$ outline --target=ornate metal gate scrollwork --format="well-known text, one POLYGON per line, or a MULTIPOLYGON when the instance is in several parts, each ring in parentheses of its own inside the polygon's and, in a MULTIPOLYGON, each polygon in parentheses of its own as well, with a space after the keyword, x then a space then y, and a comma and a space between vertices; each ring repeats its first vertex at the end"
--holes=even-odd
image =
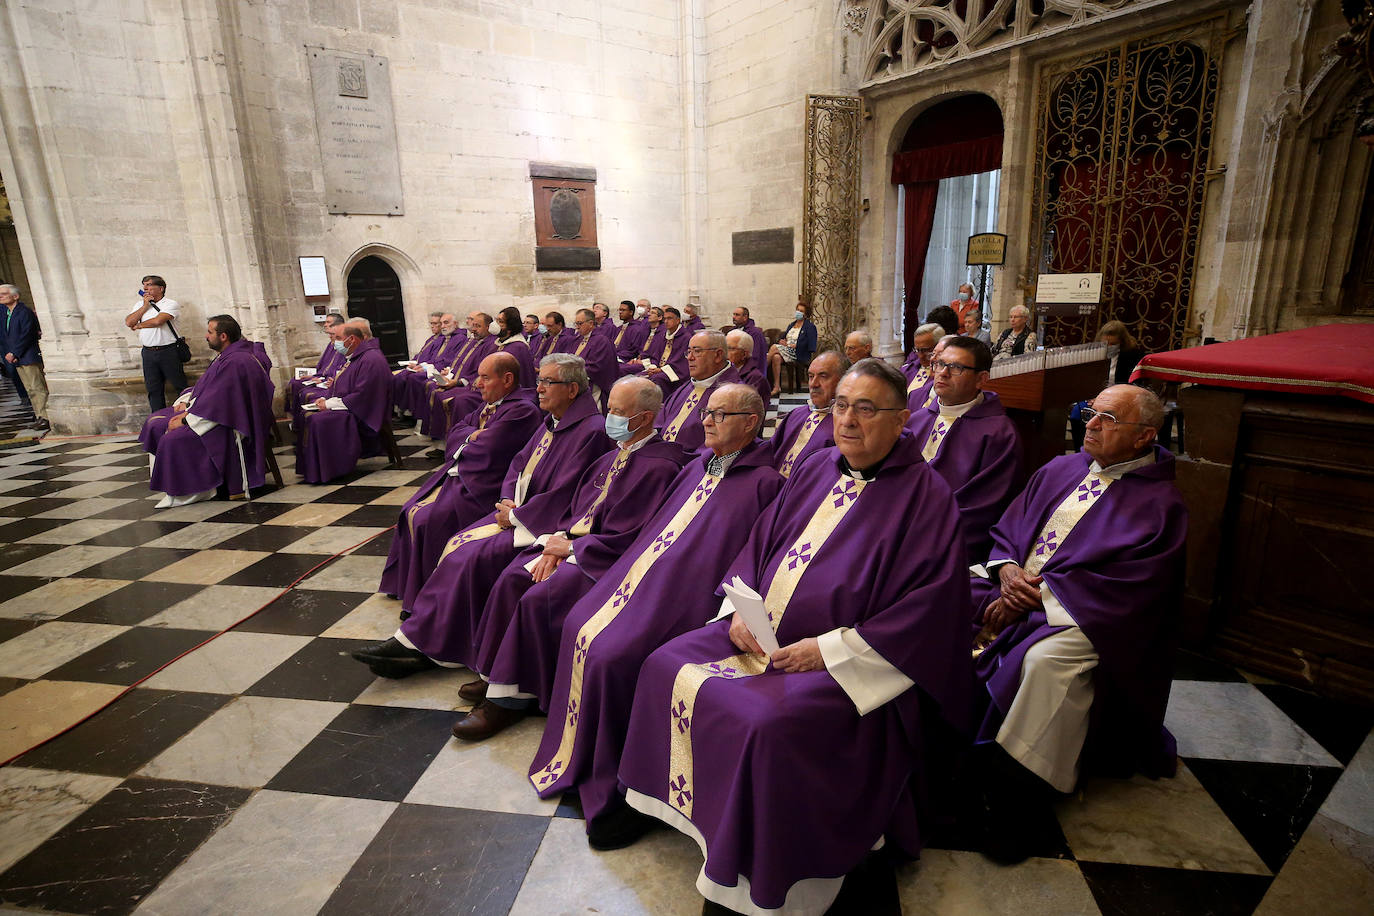
POLYGON ((1041 330, 1047 345, 1085 343, 1106 320, 1121 319, 1148 351, 1182 348, 1188 320, 1223 41, 1223 21, 1218 19, 1156 37, 1136 41, 1046 67, 1039 80, 1033 220, 1027 263, 1041 272, 1103 272, 1102 306, 1093 316, 1048 319, 1041 330))
POLYGON ((856 97, 808 95, 806 109, 806 144, 804 189, 802 295, 811 305, 812 317, 824 346, 837 344, 847 332, 863 323, 854 297, 857 281, 860 157, 862 100, 856 97))

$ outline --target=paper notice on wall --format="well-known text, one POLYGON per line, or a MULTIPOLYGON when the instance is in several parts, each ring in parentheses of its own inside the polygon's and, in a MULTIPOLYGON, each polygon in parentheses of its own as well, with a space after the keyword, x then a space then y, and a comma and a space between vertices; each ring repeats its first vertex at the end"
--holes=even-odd
POLYGON ((741 616, 753 637, 766 654, 770 656, 780 648, 778 641, 772 627, 768 612, 761 597, 753 589, 745 585, 737 575, 730 583, 724 584, 723 589, 735 607, 736 614, 741 616))

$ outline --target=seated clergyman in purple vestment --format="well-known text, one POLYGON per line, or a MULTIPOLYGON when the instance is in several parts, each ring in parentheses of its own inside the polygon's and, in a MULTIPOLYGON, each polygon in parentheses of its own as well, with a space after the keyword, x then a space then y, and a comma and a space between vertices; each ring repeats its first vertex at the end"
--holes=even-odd
POLYGON ((512 461, 538 430, 543 418, 535 404, 517 395, 519 364, 510 354, 494 353, 482 360, 474 384, 484 398, 484 405, 460 420, 450 430, 445 447, 446 461, 402 507, 378 591, 401 598, 403 614, 409 613, 416 596, 435 567, 444 544, 460 530, 490 514, 501 495, 503 483, 512 469, 512 461))
POLYGON ((618 315, 620 323, 610 338, 615 348, 618 362, 617 371, 620 372, 620 365, 629 360, 637 357, 648 333, 647 320, 635 317, 635 305, 632 301, 624 300, 619 304, 618 315))
POLYGON ((993 528, 987 578, 973 580, 980 644, 996 637, 976 661, 985 709, 975 751, 989 817, 984 826, 984 851, 999 861, 1017 862, 1028 855, 1034 826, 1056 792, 1073 791, 1082 765, 1109 774, 1173 775, 1176 764, 1174 741, 1163 725, 1171 679, 1175 623, 1182 590, 1187 513, 1174 481, 1175 458, 1154 442, 1165 412, 1157 397, 1146 389, 1121 384, 1107 388, 1091 403, 1082 453, 1055 458, 1038 471, 993 528))
POLYGON ((319 397, 313 404, 315 411, 308 414, 296 448, 296 468, 306 483, 323 483, 353 471, 359 458, 382 454, 379 432, 390 419, 392 375, 377 339, 369 336, 364 325, 351 321, 344 324, 343 342, 347 362, 331 387, 331 397, 319 397))
POLYGON ((727 346, 727 359, 738 375, 741 382, 754 388, 759 394, 764 403, 768 404, 771 399, 771 388, 766 379, 753 364, 752 357, 754 343, 752 337, 745 331, 738 328, 726 334, 727 346))
POLYGON ((614 348, 609 335, 597 332, 592 310, 580 309, 575 313, 574 328, 578 338, 568 352, 583 358, 592 389, 592 395, 604 413, 611 386, 619 376, 618 365, 614 348))
POLYGON ((569 354, 552 354, 541 362, 538 388, 541 405, 550 415, 510 462, 493 512, 487 511, 442 541, 432 540, 432 531, 425 534, 427 546, 439 548, 432 570, 422 582, 411 576, 402 606, 409 615, 394 638, 355 653, 355 658, 370 664, 379 676, 402 677, 433 666, 435 662, 471 665, 475 631, 487 594, 504 567, 519 551, 535 543, 539 537, 560 529, 582 473, 613 446, 589 392, 582 360, 569 354))
POLYGON ((768 444, 774 465, 784 478, 790 477, 791 473, 811 453, 835 445, 831 409, 840 379, 851 365, 845 356, 834 350, 826 350, 815 356, 808 365, 808 382, 810 398, 805 406, 790 410, 778 424, 768 444))
MULTIPOLYGON (((537 370, 532 352, 520 333, 520 315, 518 309, 508 307, 500 312, 489 328, 493 344, 490 352, 504 352, 514 357, 519 365, 519 393, 533 400, 534 388, 537 370)), ((457 388, 445 395, 444 412, 452 417, 461 417, 481 406, 482 397, 472 385, 457 388)))
POLYGON ((912 350, 907 360, 901 367, 901 371, 908 381, 908 394, 926 386, 931 382, 930 363, 937 340, 946 335, 938 324, 928 323, 916 328, 912 335, 912 350))
POLYGON ((467 321, 467 337, 454 356, 453 362, 441 371, 432 372, 426 385, 427 408, 419 429, 422 434, 435 439, 446 438, 449 429, 454 422, 478 406, 476 400, 454 401, 457 396, 472 387, 483 359, 495 350, 496 338, 491 332, 492 318, 486 312, 475 311, 469 314, 467 321))
POLYGON ((453 313, 433 313, 430 317, 432 328, 437 326, 437 331, 415 355, 408 366, 403 366, 394 373, 393 394, 394 407, 404 417, 409 417, 419 420, 428 407, 426 384, 430 370, 443 370, 466 339, 466 330, 460 332, 459 322, 453 313))
POLYGON ((534 353, 537 360, 541 360, 544 356, 562 352, 570 352, 577 339, 577 334, 573 329, 566 327, 566 323, 562 313, 555 311, 551 311, 544 316, 545 334, 541 342, 541 346, 534 353))
POLYGON ((665 402, 655 424, 664 440, 676 442, 690 450, 700 449, 704 441, 703 416, 712 393, 723 384, 740 383, 739 376, 726 358, 724 333, 713 330, 704 330, 692 336, 686 354, 689 382, 676 390, 665 402))
POLYGON ((949 483, 959 505, 967 557, 970 564, 983 561, 992 542, 990 530, 1017 492, 1022 482, 1022 452, 1019 436, 995 392, 981 390, 993 360, 985 343, 972 337, 951 338, 938 361, 932 363, 934 402, 913 412, 907 424, 922 450, 922 458, 949 483))
POLYGON ((945 349, 951 341, 957 339, 957 335, 947 335, 937 339, 929 355, 926 366, 919 370, 908 384, 908 409, 914 414, 934 403, 936 396, 934 390, 934 375, 930 368, 936 360, 941 359, 945 349), (922 379, 921 384, 915 384, 922 379))
POLYGON ((150 453, 152 490, 166 494, 156 508, 165 508, 213 498, 221 485, 232 495, 246 494, 250 488, 263 485, 264 479, 274 387, 251 342, 243 339, 237 321, 229 315, 217 315, 207 321, 206 343, 217 353, 184 402, 164 425, 150 419, 139 439, 150 453), (152 436, 149 426, 165 428, 161 435, 152 436))
POLYGON ((556 666, 545 707, 550 714, 540 747, 530 768, 530 780, 542 798, 554 797, 571 788, 578 789, 592 847, 618 849, 643 835, 646 819, 627 807, 616 786, 638 671, 648 654, 672 638, 703 625, 719 611, 720 599, 708 584, 718 582, 741 551, 756 520, 782 487, 783 479, 771 466, 768 444, 755 438, 763 420, 763 402, 749 397, 753 390, 737 385, 717 389, 710 400, 705 428, 707 450, 684 467, 637 539, 566 614, 553 662, 556 666))
POLYGON ((329 313, 322 328, 327 337, 325 348, 312 374, 306 377, 289 379, 285 397, 285 408, 291 418, 292 429, 298 438, 304 426, 304 405, 312 403, 319 397, 328 395, 330 385, 346 363, 344 355, 340 350, 344 320, 338 313, 329 313))
MULTIPOLYGON (((754 343, 748 361, 750 366, 756 370, 760 377, 767 379, 767 359, 768 345, 766 336, 750 316, 748 307, 739 306, 732 311, 732 321, 735 328, 748 334, 754 343)), ((763 396, 766 404, 772 391, 770 387, 763 396)), ((742 379, 745 374, 741 371, 742 379)))
POLYGON ((682 325, 679 311, 671 306, 662 310, 664 316, 660 334, 652 339, 650 350, 641 361, 639 374, 651 380, 660 387, 666 399, 676 390, 684 386, 689 370, 686 352, 693 333, 682 325))
MULTIPOLYGON (((663 352, 663 340, 667 330, 663 323, 664 313, 661 307, 645 307, 645 314, 641 320, 644 322, 644 334, 639 349, 628 358, 622 360, 619 367, 622 375, 638 373, 654 362, 650 354, 663 352)), ((641 303, 647 304, 647 300, 640 300, 641 303)))
POLYGON ((947 756, 947 734, 968 724, 972 683, 967 614, 969 578, 961 550, 948 548, 959 524, 957 506, 946 483, 921 460, 919 446, 905 429, 905 378, 885 361, 869 359, 856 364, 841 380, 833 409, 836 447, 812 454, 790 477, 724 579, 739 578, 762 597, 760 628, 771 627, 781 648, 766 656, 740 613, 678 637, 648 656, 639 675, 619 776, 630 806, 694 837, 706 855, 696 886, 711 902, 740 911, 772 910, 820 915, 834 902, 842 881, 880 842, 911 855, 920 848, 919 805, 933 787, 926 784, 926 754, 947 756))

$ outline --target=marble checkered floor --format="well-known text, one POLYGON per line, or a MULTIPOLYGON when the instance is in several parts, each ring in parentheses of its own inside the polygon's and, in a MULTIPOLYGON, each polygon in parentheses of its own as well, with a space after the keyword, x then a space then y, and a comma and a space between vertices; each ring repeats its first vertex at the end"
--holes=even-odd
MULTIPOLYGON (((464 709, 455 691, 469 673, 439 670, 399 682, 376 679, 346 653, 394 630, 398 604, 373 593, 398 507, 435 463, 422 457, 427 441, 405 438, 406 470, 385 470, 376 459, 333 486, 296 485, 288 448, 278 451, 289 486, 264 491, 250 503, 212 502, 156 512, 146 489, 146 459, 128 439, 49 440, 0 452, 0 760, 22 752, 64 711, 93 711, 137 683, 127 694, 71 731, 0 768, 0 908, 71 913, 509 913, 695 914, 701 903, 692 886, 701 860, 693 842, 666 830, 615 854, 589 851, 575 798, 541 802, 524 779, 544 721, 532 718, 483 745, 460 745, 447 734, 464 709), (161 667, 271 601, 265 610, 181 659, 161 667)), ((904 913, 1324 914, 1374 912, 1374 714, 1252 679, 1202 657, 1181 657, 1168 716, 1184 761, 1174 781, 1101 781, 1060 805, 1055 828, 1036 857, 1013 869, 993 866, 956 837, 941 837, 899 876, 904 913)))

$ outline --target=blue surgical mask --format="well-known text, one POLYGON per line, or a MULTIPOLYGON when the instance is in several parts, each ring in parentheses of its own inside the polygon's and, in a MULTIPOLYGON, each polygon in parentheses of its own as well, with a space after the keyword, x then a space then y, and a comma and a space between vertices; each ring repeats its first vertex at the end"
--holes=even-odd
POLYGON ((605 430, 608 437, 617 442, 624 442, 630 440, 637 431, 630 428, 629 423, 629 418, 623 417, 613 414, 606 414, 605 419, 605 430))
POLYGON ((805 319, 805 315, 802 311, 798 310, 794 312, 794 321, 800 321, 805 319))
POLYGON ((958 292, 958 299, 961 301, 968 301, 970 298, 970 294, 966 292, 958 292))
POLYGON ((335 340, 333 343, 333 347, 335 351, 342 355, 347 355, 347 349, 342 341, 335 340))

